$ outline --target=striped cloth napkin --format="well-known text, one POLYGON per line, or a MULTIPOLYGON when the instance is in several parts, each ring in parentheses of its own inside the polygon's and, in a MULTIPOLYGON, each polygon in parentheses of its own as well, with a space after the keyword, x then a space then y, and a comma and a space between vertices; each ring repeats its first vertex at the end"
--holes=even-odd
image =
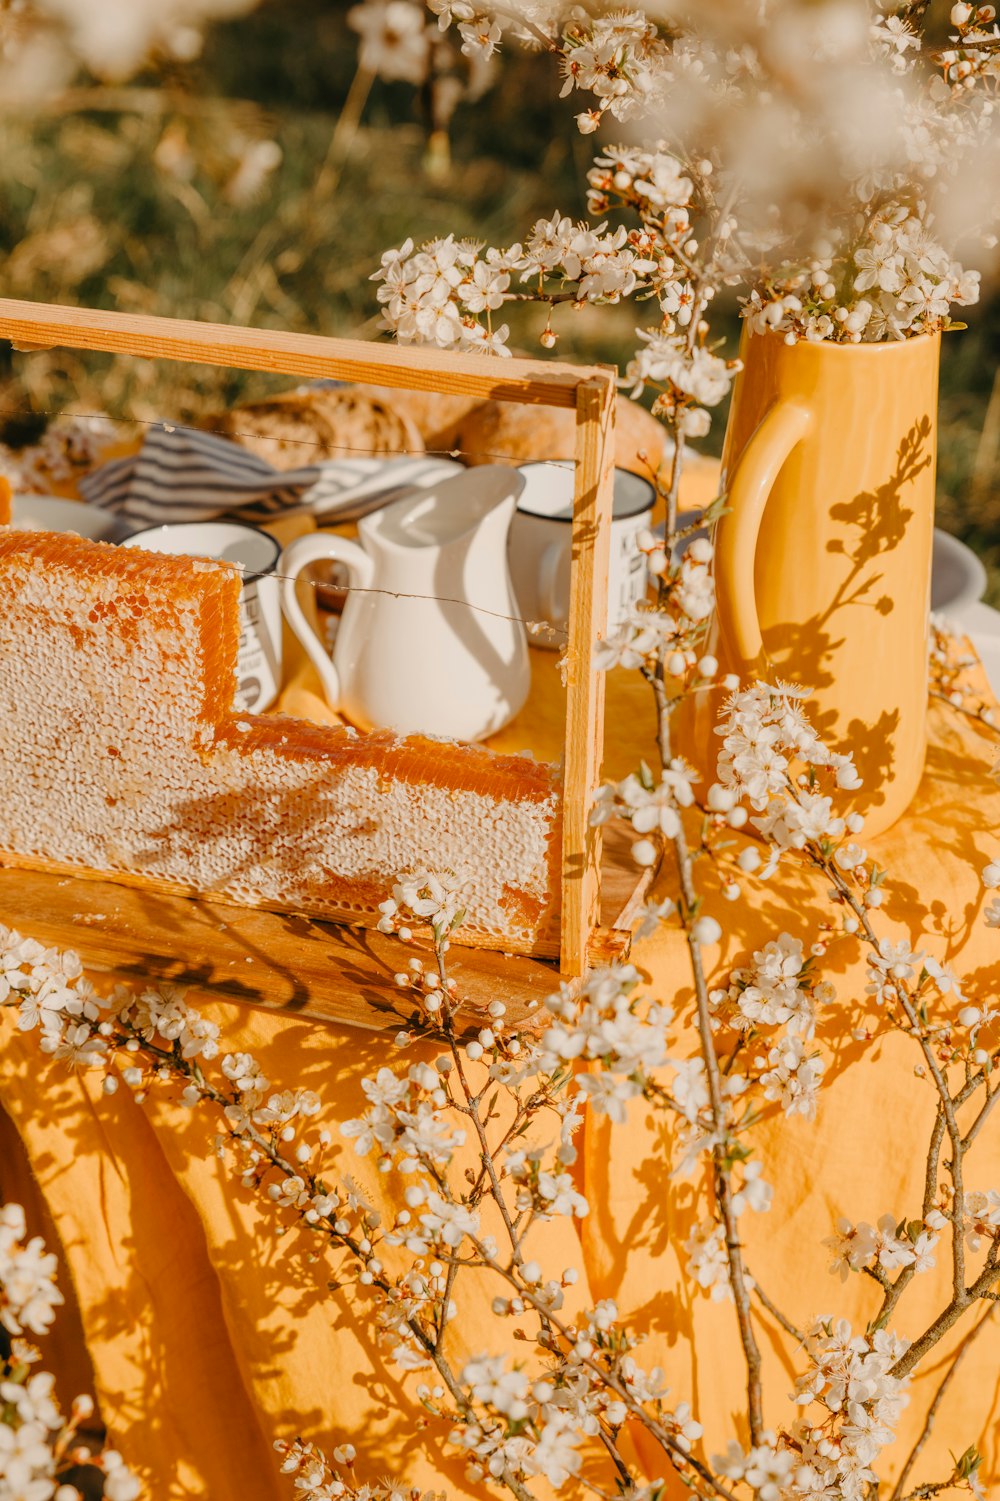
POLYGON ((462 471, 462 466, 450 460, 415 455, 393 458, 345 458, 279 471, 261 457, 224 438, 187 427, 160 424, 151 429, 137 454, 106 463, 81 480, 78 487, 84 500, 137 525, 214 519, 226 515, 261 523, 298 511, 348 521, 379 508, 414 488, 428 486, 462 471))

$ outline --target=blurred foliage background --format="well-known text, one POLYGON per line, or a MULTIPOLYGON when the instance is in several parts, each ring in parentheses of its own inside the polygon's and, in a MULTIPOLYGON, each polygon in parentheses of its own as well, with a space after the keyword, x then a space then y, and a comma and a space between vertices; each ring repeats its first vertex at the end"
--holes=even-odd
MULTIPOLYGON (((519 239, 538 215, 585 212, 585 173, 597 143, 575 131, 572 100, 558 101, 551 61, 511 50, 479 99, 457 105, 446 143, 434 133, 426 90, 359 74, 357 38, 347 25, 348 4, 332 0, 267 0, 244 19, 210 29, 200 58, 118 86, 85 80, 32 113, 0 114, 0 295, 366 338, 379 337, 372 273, 387 246, 452 232, 499 244, 519 239)), ((191 418, 288 382, 237 372, 55 352, 0 357, 0 435, 15 444, 33 438, 56 411, 103 412, 123 419, 191 418)), ((990 570, 990 602, 1000 603, 1000 301, 994 286, 970 316, 970 329, 946 335, 942 366, 939 523, 977 549, 990 570)), ((557 355, 624 364, 634 346, 634 327, 645 322, 641 304, 562 313, 557 355)), ((541 309, 517 309, 513 342, 540 357, 541 309)), ((722 412, 705 446, 717 452, 725 426, 722 412)), ((735 346, 738 320, 730 309, 729 332, 735 346)))

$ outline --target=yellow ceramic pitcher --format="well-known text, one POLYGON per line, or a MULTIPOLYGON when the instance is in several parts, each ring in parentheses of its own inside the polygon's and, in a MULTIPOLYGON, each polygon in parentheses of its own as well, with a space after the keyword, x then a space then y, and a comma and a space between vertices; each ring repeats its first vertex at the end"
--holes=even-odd
MULTIPOLYGON (((886 828, 906 810, 920 780, 925 752, 930 582, 933 533, 939 336, 879 344, 785 343, 779 334, 755 335, 746 330, 723 457, 729 511, 717 525, 718 636, 712 647, 725 672, 811 687, 807 711, 827 742, 852 752, 864 785, 852 804, 866 815, 866 835, 886 828)), ((702 759, 715 756, 710 727, 718 704, 704 704, 694 729, 702 759)))

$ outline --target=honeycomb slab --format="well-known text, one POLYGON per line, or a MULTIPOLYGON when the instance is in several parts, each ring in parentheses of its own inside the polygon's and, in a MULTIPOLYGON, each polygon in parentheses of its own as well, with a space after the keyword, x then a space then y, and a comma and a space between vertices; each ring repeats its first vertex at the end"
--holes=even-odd
POLYGON ((397 876, 423 870, 443 872, 460 888, 465 914, 459 938, 520 953, 552 951, 559 864, 559 787, 554 769, 519 756, 500 756, 478 746, 311 724, 282 716, 243 717, 233 710, 240 576, 227 564, 115 548, 65 534, 0 530, 0 849, 6 862, 71 868, 267 907, 372 925, 397 876))

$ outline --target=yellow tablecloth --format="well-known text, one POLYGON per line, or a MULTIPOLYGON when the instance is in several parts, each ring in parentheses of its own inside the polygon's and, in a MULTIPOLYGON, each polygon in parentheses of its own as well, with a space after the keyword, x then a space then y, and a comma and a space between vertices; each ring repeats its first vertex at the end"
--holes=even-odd
MULTIPOLYGON (((344 1294, 326 1292, 326 1278, 295 1234, 276 1239, 273 1217, 212 1153, 214 1120, 153 1097, 141 1107, 124 1090, 107 1099, 87 1076, 69 1075, 40 1055, 35 1038, 18 1035, 8 1014, 1 1020, 0 1101, 20 1134, 72 1271, 103 1410, 117 1445, 146 1474, 155 1501, 207 1496, 212 1501, 275 1501, 290 1494, 271 1449, 272 1438, 297 1434, 356 1444, 364 1476, 397 1475, 463 1495, 470 1490, 432 1425, 421 1433, 412 1396, 400 1402, 398 1380, 344 1294)), ((776 1208, 742 1220, 749 1266, 765 1291, 801 1324, 822 1313, 847 1311, 860 1327, 874 1310, 876 1288, 859 1277, 844 1288, 827 1274, 828 1253, 819 1245, 841 1213, 856 1219, 916 1213, 921 1195, 924 1149, 934 1108, 932 1089, 914 1075, 915 1045, 890 1036, 869 1047, 851 1040, 843 1017, 865 1011, 864 965, 854 940, 838 938, 822 963, 841 999, 829 1014, 827 1041, 838 1035, 816 1122, 767 1120, 758 1133, 776 1208)), ((624 1128, 593 1121, 586 1129, 582 1170, 592 1211, 579 1233, 564 1220, 545 1230, 544 1262, 584 1267, 578 1301, 610 1296, 650 1334, 641 1361, 666 1367, 676 1401, 691 1396, 709 1451, 725 1443, 744 1404, 732 1308, 689 1293, 679 1273, 680 1247, 693 1217, 691 1184, 669 1180, 662 1166, 661 1125, 640 1105, 624 1128)), ((926 776, 907 819, 869 846, 891 873, 885 928, 984 984, 1000 975, 1000 934, 984 928, 978 870, 999 851, 1000 789, 986 776, 993 746, 975 726, 935 703, 926 776)), ((315 1088, 331 1124, 364 1110, 360 1079, 386 1061, 385 1038, 211 1003, 227 1047, 251 1050, 275 1085, 315 1088)), ((979 1440, 995 1475, 1000 1459, 1000 1323, 974 1346, 946 1398, 913 1483, 947 1472, 947 1451, 979 1440)), ((743 904, 716 904, 727 935, 722 952, 706 951, 719 974, 783 929, 811 942, 828 911, 818 882, 791 867, 743 904)), ((618 775, 643 751, 649 712, 642 686, 623 676, 611 682, 607 757, 618 775)), ((665 932, 638 946, 635 957, 658 990, 682 1011, 691 993, 680 936, 665 932)), ((764 1322, 765 1398, 772 1421, 785 1421, 795 1361, 788 1339, 764 1322)), ((914 1281, 901 1306, 898 1330, 914 1337, 944 1300, 947 1257, 941 1244, 937 1271, 914 1281)), ((941 1373, 946 1347, 917 1382, 894 1453, 907 1453, 941 1373)), ((495 1348, 503 1333, 484 1297, 462 1311, 470 1350, 495 1348)), ((997 1187, 1000 1156, 996 1129, 971 1158, 970 1187, 997 1187)), ((343 1142, 339 1162, 380 1199, 393 1187, 343 1142)), ((300 710, 321 709, 305 668, 292 662, 290 698, 300 710)), ((0 1134, 0 1187, 30 1197, 0 1134)))

